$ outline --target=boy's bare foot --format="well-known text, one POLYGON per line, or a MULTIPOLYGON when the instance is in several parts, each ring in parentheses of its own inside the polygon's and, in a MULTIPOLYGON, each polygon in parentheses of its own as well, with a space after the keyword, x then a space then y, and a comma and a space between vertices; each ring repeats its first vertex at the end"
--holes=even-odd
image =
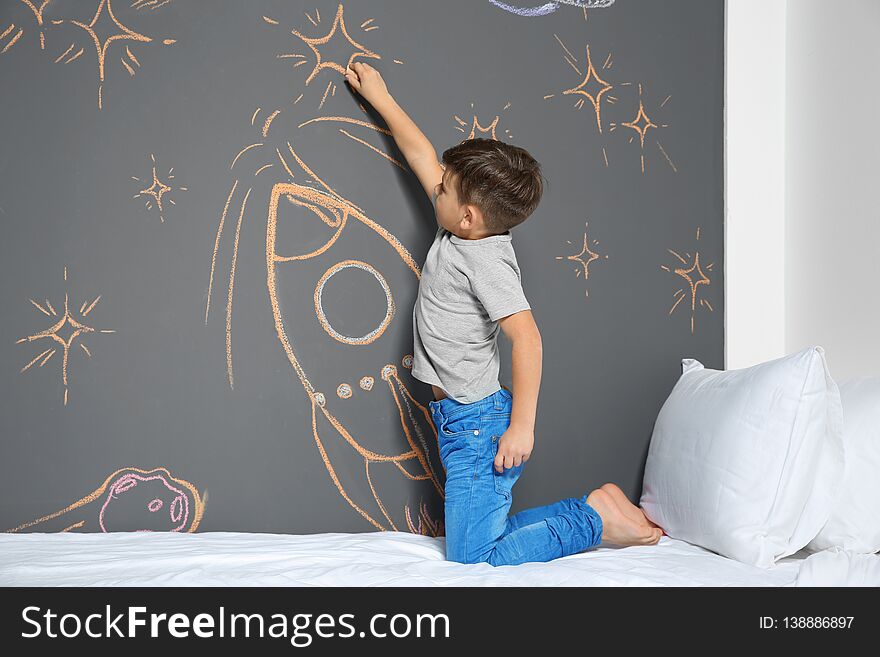
POLYGON ((639 522, 624 513, 616 503, 613 497, 605 490, 601 488, 592 491, 587 498, 587 503, 595 509, 602 519, 603 529, 601 544, 605 545, 610 544, 621 547, 640 545, 653 545, 659 542, 662 535, 662 529, 639 522))
POLYGON ((660 528, 663 535, 666 535, 665 531, 658 525, 649 519, 641 508, 633 505, 623 491, 615 484, 610 482, 602 485, 600 488, 609 494, 623 513, 637 522, 648 525, 654 528, 660 528))

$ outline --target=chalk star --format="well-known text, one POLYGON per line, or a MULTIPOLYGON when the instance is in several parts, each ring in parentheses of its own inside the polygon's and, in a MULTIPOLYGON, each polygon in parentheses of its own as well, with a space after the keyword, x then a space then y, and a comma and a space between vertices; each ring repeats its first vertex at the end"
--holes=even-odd
POLYGON ((379 55, 371 51, 353 39, 348 32, 343 18, 344 7, 340 4, 336 13, 333 24, 328 34, 320 38, 313 38, 307 37, 294 29, 290 31, 309 46, 315 54, 317 60, 314 68, 306 80, 306 86, 323 68, 330 68, 344 74, 347 69, 357 57, 381 59, 379 55), (330 61, 322 61, 322 56, 318 46, 326 45, 336 33, 338 28, 345 39, 357 51, 349 57, 346 67, 338 63, 330 61))
POLYGON ((153 182, 151 186, 145 189, 140 191, 140 194, 146 194, 153 197, 159 210, 160 218, 164 223, 162 203, 162 198, 164 194, 172 190, 172 188, 159 180, 156 171, 156 165, 154 164, 152 168, 153 182))
POLYGON ((588 244, 588 240, 586 232, 584 234, 584 241, 582 251, 576 255, 562 256, 557 256, 557 260, 564 257, 569 260, 573 260, 578 262, 583 266, 584 276, 586 280, 589 275, 589 264, 593 261, 599 258, 598 254, 589 249, 588 244), (589 253, 589 257, 585 260, 581 257, 589 253))
POLYGON ((602 95, 613 88, 613 85, 600 78, 595 69, 591 59, 589 44, 587 46, 587 72, 583 81, 576 87, 563 91, 564 95, 576 94, 584 96, 592 102, 596 115, 598 128, 600 133, 602 132, 601 119, 601 105, 602 95), (598 91, 589 92, 586 87, 592 83, 594 87, 598 87, 598 91))
MULTIPOLYGON (((62 380, 65 388, 64 397, 65 406, 68 400, 68 381, 67 370, 70 349, 77 337, 85 333, 114 333, 114 330, 96 329, 81 322, 74 318, 69 309, 69 294, 65 291, 64 308, 64 313, 60 320, 45 330, 18 340, 15 343, 30 342, 46 338, 50 339, 60 344, 63 348, 62 371, 62 380), (62 336, 62 332, 67 333, 66 337, 62 336)), ((38 360, 45 357, 40 366, 50 359, 56 350, 50 348, 39 355, 19 372, 23 372, 29 368, 38 360)), ((85 309, 85 302, 79 312, 84 318, 93 309, 100 299, 100 295, 85 309)), ((47 315, 58 316, 47 300, 48 311, 30 298, 32 304, 47 315)), ((89 350, 80 342, 81 348, 91 357, 89 350)), ((65 266, 64 273, 65 280, 67 280, 67 269, 65 266)))
POLYGON ((491 139, 497 140, 496 133, 496 128, 501 117, 496 116, 493 121, 488 127, 484 127, 479 123, 478 118, 474 115, 470 132, 468 139, 473 139, 478 132, 486 135, 490 135, 491 139))
POLYGON ((645 112, 641 97, 639 101, 640 104, 638 113, 635 119, 630 122, 622 122, 622 125, 629 127, 636 131, 640 135, 641 145, 644 149, 644 140, 648 129, 652 127, 657 128, 657 125, 652 122, 645 112), (643 119, 645 123, 641 123, 643 119))
MULTIPOLYGON (((589 265, 594 261, 601 258, 600 254, 593 251, 588 247, 589 239, 585 228, 583 246, 581 252, 577 254, 565 256, 556 256, 557 260, 565 259, 577 262, 582 265, 585 280, 589 279, 589 265), (584 260, 585 254, 589 256, 584 260)), ((580 271, 576 269, 575 272, 577 276, 580 276, 580 271)), ((585 295, 589 297, 589 291, 585 289, 585 295)), ((593 244, 598 244, 598 240, 592 240, 593 244)), ((608 259, 609 255, 605 255, 604 258, 608 259)), ((572 242, 566 240, 569 244, 572 242)))
POLYGON ((133 31, 118 20, 114 14, 109 0, 101 0, 94 17, 88 25, 74 20, 70 22, 86 31, 92 39, 95 45, 99 64, 99 108, 102 108, 102 88, 105 78, 105 61, 107 49, 112 42, 126 40, 137 42, 152 42, 151 38, 133 31), (98 34, 99 32, 110 35, 103 39, 98 34), (107 12, 103 12, 106 6, 107 12), (101 26, 97 26, 100 20, 101 26))
POLYGON ((700 267, 699 260, 699 252, 696 252, 692 266, 686 269, 680 267, 675 269, 674 272, 685 279, 689 283, 692 297, 692 310, 695 310, 695 302, 697 286, 701 284, 709 284, 710 280, 705 274, 700 267), (698 276, 698 280, 694 281, 690 274, 695 271, 698 276))
MULTIPOLYGON (((668 251, 684 264, 672 270, 668 267, 661 265, 662 269, 674 273, 687 281, 691 292, 691 333, 694 333, 696 298, 699 284, 709 285, 711 281, 704 272, 700 264, 700 251, 695 251, 693 262, 689 265, 688 260, 669 248, 668 251)), ((670 316, 677 307, 687 295, 680 289, 674 295, 676 300, 668 312, 670 316)), ((710 304, 701 298, 701 305, 705 304, 709 310, 713 310, 710 304)), ((711 263, 705 267, 711 270, 715 263, 711 263)), ((697 238, 699 241, 699 229, 697 229, 697 238)), ((686 254, 689 259, 691 254, 686 254)))

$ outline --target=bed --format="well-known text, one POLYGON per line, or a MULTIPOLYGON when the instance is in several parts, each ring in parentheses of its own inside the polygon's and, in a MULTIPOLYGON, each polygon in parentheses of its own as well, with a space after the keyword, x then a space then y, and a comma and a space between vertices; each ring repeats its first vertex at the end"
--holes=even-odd
POLYGON ((736 586, 761 587, 828 586, 880 586, 880 555, 857 554, 836 548, 813 553, 803 550, 781 560, 771 569, 756 568, 666 535, 656 545, 619 548, 601 546, 549 562, 493 567, 484 563, 467 565, 445 561, 445 539, 400 532, 391 531, 366 533, 283 534, 220 532, 186 533, 130 532, 90 533, 29 533, 0 535, 0 586, 17 586, 425 586, 736 586))

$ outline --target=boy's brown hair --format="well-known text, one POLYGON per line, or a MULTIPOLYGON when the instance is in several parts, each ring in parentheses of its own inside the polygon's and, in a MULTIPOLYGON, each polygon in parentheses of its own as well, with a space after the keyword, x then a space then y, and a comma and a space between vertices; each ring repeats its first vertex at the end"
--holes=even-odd
POLYGON ((492 139, 476 138, 463 141, 459 144, 446 150, 442 155, 442 162, 457 178, 459 200, 463 203, 476 205, 483 213, 488 230, 498 233, 502 233, 526 220, 536 209, 543 193, 544 181, 540 165, 525 149, 492 139))

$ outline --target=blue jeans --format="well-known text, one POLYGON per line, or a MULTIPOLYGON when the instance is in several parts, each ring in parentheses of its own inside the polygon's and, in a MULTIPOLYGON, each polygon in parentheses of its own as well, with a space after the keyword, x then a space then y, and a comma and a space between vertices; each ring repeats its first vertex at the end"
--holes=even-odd
POLYGON ((449 397, 428 403, 437 430, 441 462, 446 470, 445 511, 446 560, 462 563, 487 562, 494 566, 519 564, 532 561, 543 562, 583 551, 600 543, 603 530, 602 518, 586 501, 586 497, 565 499, 549 505, 533 508, 508 516, 512 501, 512 488, 521 475, 525 463, 497 472, 494 467, 499 440, 510 424, 513 394, 504 387, 477 402, 464 404, 449 397))

